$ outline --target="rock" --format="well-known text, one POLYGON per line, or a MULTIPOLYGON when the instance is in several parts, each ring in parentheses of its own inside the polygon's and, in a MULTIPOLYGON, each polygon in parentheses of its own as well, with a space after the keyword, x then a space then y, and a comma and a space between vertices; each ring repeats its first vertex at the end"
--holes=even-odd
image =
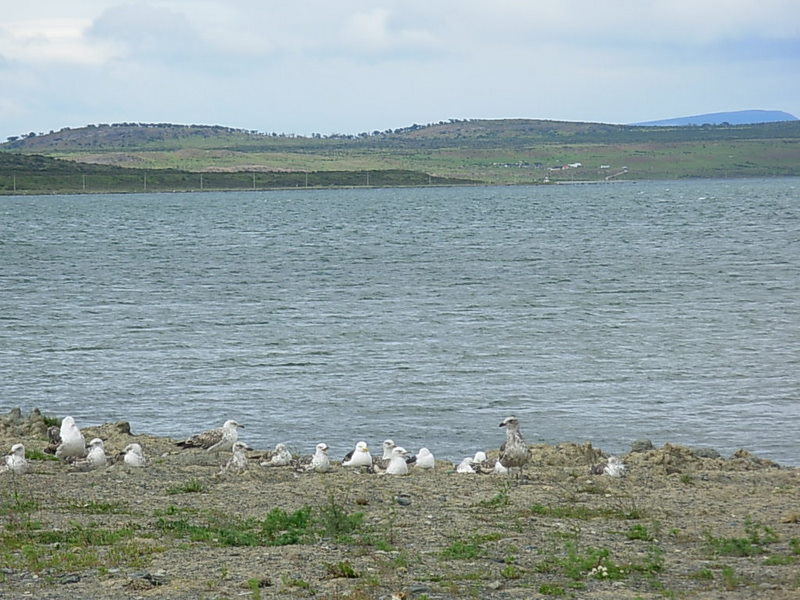
POLYGON ((648 438, 643 440, 636 440, 631 443, 631 453, 642 453, 650 451, 655 449, 653 444, 648 438))

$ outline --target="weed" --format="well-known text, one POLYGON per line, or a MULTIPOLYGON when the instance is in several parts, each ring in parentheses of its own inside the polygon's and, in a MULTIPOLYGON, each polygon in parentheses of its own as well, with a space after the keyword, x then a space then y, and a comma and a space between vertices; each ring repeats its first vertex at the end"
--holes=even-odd
POLYGON ((558 585, 550 584, 543 584, 538 587, 538 592, 543 595, 554 596, 561 597, 566 595, 566 590, 562 587, 558 585))
POLYGON ((490 499, 482 500, 477 503, 478 506, 484 508, 500 508, 508 506, 510 502, 509 496, 507 490, 499 491, 495 496, 490 499))
POLYGON ((508 564, 501 569, 500 574, 503 578, 508 579, 516 580, 521 578, 524 573, 522 569, 517 566, 513 564, 508 564))
POLYGON ((689 578, 690 577, 697 580, 706 581, 710 581, 714 579, 714 576, 712 571, 706 568, 703 568, 689 574, 689 578))
POLYGON ((175 495, 185 493, 201 493, 206 491, 206 487, 204 483, 197 479, 193 479, 169 488, 165 491, 169 495, 175 495))
POLYGON ((478 539, 474 537, 469 540, 455 540, 441 552, 440 557, 447 559, 470 559, 477 558, 483 555, 483 550, 478 539))
POLYGON ((800 555, 800 538, 791 538, 789 542, 792 554, 796 555, 800 555))
POLYGON ((640 524, 635 524, 625 533, 626 539, 633 540, 652 541, 654 538, 647 529, 647 528, 640 524))
POLYGON ((354 569, 350 562, 345 560, 334 564, 325 564, 327 575, 332 578, 359 578, 360 574, 354 569))
POLYGON ((778 541, 778 536, 770 527, 756 523, 747 517, 745 521, 745 537, 715 537, 710 532, 706 532, 706 545, 709 552, 714 555, 742 557, 758 555, 765 553, 765 545, 778 541))
POLYGON ((57 461, 59 460, 56 456, 51 454, 47 454, 37 448, 26 448, 25 456, 27 460, 38 461, 57 461))
POLYGON ((321 536, 336 539, 340 539, 358 530, 361 526, 363 522, 364 514, 359 512, 350 514, 341 505, 336 503, 332 495, 330 496, 328 503, 319 509, 319 515, 317 521, 321 529, 321 536))
POLYGON ((726 590, 731 591, 737 588, 741 585, 742 581, 735 573, 734 569, 729 566, 724 566, 721 570, 723 581, 724 586, 726 590))

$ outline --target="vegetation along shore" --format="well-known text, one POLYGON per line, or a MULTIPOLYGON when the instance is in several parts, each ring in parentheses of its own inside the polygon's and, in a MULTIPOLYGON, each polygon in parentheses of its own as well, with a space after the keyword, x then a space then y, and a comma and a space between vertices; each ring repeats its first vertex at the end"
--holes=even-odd
POLYGON ((658 179, 800 176, 800 121, 737 125, 669 126, 663 127, 521 119, 457 120, 354 135, 300 136, 257 132, 217 126, 133 123, 103 124, 16 136, 0 145, 0 194, 198 191, 291 188, 536 184, 591 181, 595 182, 658 179))
POLYGON ((768 462, 741 449, 732 456, 667 444, 659 448, 638 441, 623 458, 627 477, 590 474, 590 468, 604 460, 604 451, 585 442, 531 446, 531 459, 521 477, 456 473, 451 462, 437 460, 434 470, 411 469, 407 475, 376 474, 335 464, 331 473, 299 472, 293 468, 261 466, 264 449, 248 449, 245 469, 220 469, 232 455, 178 446, 175 440, 134 432, 126 422, 81 428, 86 440, 102 438, 107 456, 113 457, 134 441, 142 447, 149 463, 141 469, 112 461, 106 468, 87 470, 46 453, 48 427, 61 421, 34 411, 25 416, 17 408, 0 418, 0 443, 5 454, 13 444, 23 443, 30 465, 27 474, 0 473, 0 598, 205 598, 436 599, 597 598, 788 599, 800 596, 800 469, 768 462))

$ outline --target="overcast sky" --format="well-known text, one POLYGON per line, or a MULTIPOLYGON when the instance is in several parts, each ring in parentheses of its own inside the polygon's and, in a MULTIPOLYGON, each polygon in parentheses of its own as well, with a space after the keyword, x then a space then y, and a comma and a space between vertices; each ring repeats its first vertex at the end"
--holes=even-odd
POLYGON ((0 0, 0 142, 9 136, 104 122, 162 122, 214 124, 281 133, 355 133, 463 118, 529 118, 624 123, 740 109, 784 110, 800 117, 800 0, 425 0, 0 0))

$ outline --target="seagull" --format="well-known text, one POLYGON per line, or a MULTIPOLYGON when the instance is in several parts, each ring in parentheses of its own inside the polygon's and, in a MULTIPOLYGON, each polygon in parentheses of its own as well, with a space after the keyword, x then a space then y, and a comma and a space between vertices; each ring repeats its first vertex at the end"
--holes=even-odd
POLYGON ((25 474, 28 470, 28 463, 25 457, 25 449, 23 444, 19 443, 12 445, 10 453, 4 457, 4 461, 2 465, 0 465, 0 473, 8 472, 20 475, 25 474))
POLYGON ((519 430, 519 422, 517 418, 513 416, 509 416, 502 421, 499 425, 501 427, 507 427, 506 436, 506 441, 501 445, 500 450, 499 461, 510 473, 513 468, 518 468, 520 475, 524 466, 529 460, 529 449, 519 430))
POLYGON ((240 441, 237 441, 233 443, 231 450, 233 454, 226 464, 222 468, 221 473, 232 471, 238 474, 243 473, 247 468, 247 458, 244 453, 245 449, 247 448, 246 444, 240 441))
POLYGON ((367 445, 365 441, 359 441, 356 445, 354 451, 345 456, 345 458, 342 463, 342 466, 351 467, 359 467, 363 466, 371 468, 373 461, 367 445))
POLYGON ((615 456, 610 456, 607 460, 607 464, 604 469, 604 473, 612 477, 624 477, 626 468, 624 464, 621 459, 615 456))
POLYGON ((424 447, 419 450, 416 456, 415 467, 423 469, 429 469, 433 470, 435 467, 435 461, 434 456, 429 449, 424 447))
POLYGON ((328 454, 329 446, 324 443, 318 443, 316 446, 314 455, 308 459, 307 457, 301 458, 299 462, 300 470, 307 471, 313 471, 322 473, 331 471, 332 469, 328 454))
POLYGON ((386 470, 386 473, 392 475, 407 475, 409 471, 406 459, 408 453, 403 447, 396 446, 392 451, 392 456, 386 470))
POLYGON ((77 458, 82 458, 87 455, 85 438, 76 425, 73 417, 67 416, 62 421, 59 433, 60 442, 55 452, 56 457, 66 460, 77 458))
POLYGON ((475 460, 471 457, 465 457, 461 462, 456 468, 456 473, 469 474, 474 474, 476 473, 472 466, 475 460))
POLYGON ((286 466, 292 463, 292 455, 289 451, 284 443, 277 443, 274 451, 269 451, 263 455, 263 459, 260 463, 261 466, 286 466))
POLYGON ((503 466, 498 457, 488 458, 485 452, 481 451, 477 451, 473 458, 473 468, 477 473, 484 474, 507 474, 508 472, 507 468, 503 466))
POLYGON ((89 451, 85 458, 74 460, 73 465, 79 470, 84 471, 88 471, 102 468, 107 466, 107 458, 105 453, 103 440, 99 438, 94 438, 88 443, 89 451))
POLYGON ((245 428, 234 420, 226 420, 222 427, 209 430, 194 435, 184 441, 178 442, 177 445, 184 448, 203 448, 210 452, 217 452, 225 450, 231 450, 232 446, 238 439, 238 428, 245 428))
POLYGON ((147 464, 141 446, 137 443, 131 443, 125 447, 122 453, 122 463, 131 467, 143 467, 147 464))

